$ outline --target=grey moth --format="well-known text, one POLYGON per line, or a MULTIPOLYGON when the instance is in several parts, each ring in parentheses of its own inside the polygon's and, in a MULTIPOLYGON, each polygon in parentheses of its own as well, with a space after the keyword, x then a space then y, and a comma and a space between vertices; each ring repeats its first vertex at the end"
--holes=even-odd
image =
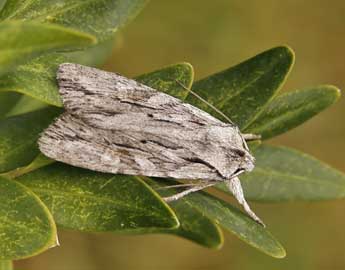
POLYGON ((164 198, 167 202, 176 200, 190 193, 224 182, 248 214, 256 221, 263 224, 250 208, 244 197, 240 181, 238 177, 242 172, 251 171, 254 167, 254 158, 250 153, 245 140, 256 137, 250 134, 242 134, 237 126, 232 123, 224 123, 205 112, 193 106, 173 97, 115 73, 106 72, 93 68, 75 64, 66 63, 60 65, 57 74, 57 80, 65 111, 43 133, 38 141, 41 152, 53 159, 75 166, 97 171, 110 173, 199 180, 195 183, 179 185, 187 188, 183 191, 170 197, 164 198))

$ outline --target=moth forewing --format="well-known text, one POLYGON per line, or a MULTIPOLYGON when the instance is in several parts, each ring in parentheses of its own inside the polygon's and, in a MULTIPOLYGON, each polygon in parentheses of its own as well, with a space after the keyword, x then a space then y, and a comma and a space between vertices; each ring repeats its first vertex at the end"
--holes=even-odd
MULTIPOLYGON (((253 168, 254 159, 243 144, 244 140, 237 126, 231 123, 224 123, 205 112, 189 104, 184 103, 175 98, 117 74, 75 64, 66 63, 59 67, 57 78, 60 92, 66 112, 59 117, 43 134, 39 140, 40 150, 49 157, 72 165, 97 171, 104 172, 161 177, 170 177, 180 179, 199 179, 213 183, 230 180, 242 172, 253 168)), ((194 187, 193 191, 199 189, 194 187)))

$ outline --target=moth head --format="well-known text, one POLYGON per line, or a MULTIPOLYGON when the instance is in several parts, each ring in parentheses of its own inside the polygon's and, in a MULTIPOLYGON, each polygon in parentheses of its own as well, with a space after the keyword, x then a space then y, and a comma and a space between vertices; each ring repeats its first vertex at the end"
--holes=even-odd
POLYGON ((232 177, 234 177, 244 172, 249 172, 253 170, 254 168, 255 159, 250 152, 249 148, 245 140, 239 130, 238 129, 238 133, 234 133, 237 135, 235 135, 236 139, 233 138, 234 146, 232 149, 232 154, 237 161, 237 167, 235 171, 233 172, 232 177))
POLYGON ((245 150, 245 154, 242 160, 243 160, 243 165, 242 165, 245 169, 247 171, 252 171, 254 169, 254 165, 255 159, 251 154, 248 146, 245 140, 241 134, 242 144, 242 145, 245 150))
POLYGON ((255 159, 248 150, 241 148, 243 149, 239 149, 235 148, 234 150, 233 148, 233 153, 237 156, 236 158, 238 162, 238 167, 232 175, 232 177, 236 176, 242 173, 247 171, 248 172, 253 170, 254 169, 254 165, 255 159))
POLYGON ((255 158, 251 154, 247 145, 238 127, 234 126, 226 125, 219 127, 220 126, 211 127, 208 134, 212 145, 208 145, 208 151, 203 151, 199 153, 201 159, 206 161, 210 164, 226 179, 230 179, 244 172, 253 170, 255 158), (210 156, 210 152, 214 154, 210 156))

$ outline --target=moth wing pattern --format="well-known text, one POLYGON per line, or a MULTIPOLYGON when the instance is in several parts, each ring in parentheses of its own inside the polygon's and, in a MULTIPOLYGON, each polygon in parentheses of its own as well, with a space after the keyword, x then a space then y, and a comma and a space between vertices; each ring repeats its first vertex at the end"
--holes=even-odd
POLYGON ((205 112, 189 104, 182 102, 178 99, 132 80, 118 74, 76 64, 65 63, 60 65, 57 74, 57 78, 59 86, 59 92, 62 98, 65 109, 69 112, 88 119, 89 114, 96 111, 96 113, 123 114, 127 114, 135 112, 145 113, 151 111, 164 111, 168 117, 173 118, 172 120, 181 122, 184 121, 194 121, 206 124, 223 124, 222 122, 205 112))
POLYGON ((209 179, 220 178, 214 169, 201 163, 181 158, 182 154, 176 152, 186 152, 182 147, 177 148, 172 145, 161 145, 153 139, 144 143, 142 134, 130 131, 126 132, 122 130, 113 130, 110 134, 109 130, 104 130, 93 127, 69 113, 65 113, 58 118, 45 132, 43 136, 39 139, 40 150, 49 157, 62 162, 75 166, 102 172, 135 175, 140 175, 160 177, 168 177, 192 179, 209 179))
POLYGON ((222 180, 229 179, 243 163, 247 162, 244 157, 248 158, 243 147, 243 139, 237 127, 232 124, 225 124, 207 113, 164 93, 117 74, 75 64, 66 63, 60 66, 57 77, 59 85, 59 89, 66 112, 57 119, 44 133, 39 140, 40 150, 49 157, 72 165, 103 172, 117 173, 186 179, 222 180))

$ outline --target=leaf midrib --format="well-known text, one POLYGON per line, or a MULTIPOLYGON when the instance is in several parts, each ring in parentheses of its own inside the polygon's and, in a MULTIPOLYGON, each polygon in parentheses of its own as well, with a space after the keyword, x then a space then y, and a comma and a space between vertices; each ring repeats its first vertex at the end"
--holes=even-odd
MULTIPOLYGON (((251 85, 258 81, 260 78, 265 77, 262 75, 265 75, 265 72, 256 72, 259 73, 258 76, 254 78, 249 82, 243 86, 244 87, 239 88, 238 92, 237 92, 232 95, 226 95, 226 97, 221 103, 222 105, 220 107, 221 109, 227 104, 234 98, 241 94, 251 85)), ((273 68, 273 67, 269 69, 269 73, 273 68)))

